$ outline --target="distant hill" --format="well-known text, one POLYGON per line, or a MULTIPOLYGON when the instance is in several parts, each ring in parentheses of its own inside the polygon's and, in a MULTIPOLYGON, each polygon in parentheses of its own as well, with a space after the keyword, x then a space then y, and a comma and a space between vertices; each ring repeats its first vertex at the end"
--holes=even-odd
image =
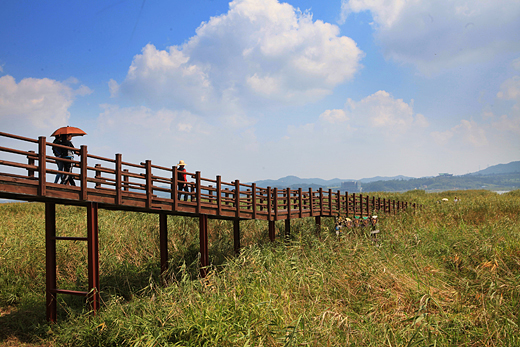
POLYGON ((520 161, 515 161, 507 164, 500 164, 488 167, 488 168, 469 174, 472 175, 483 175, 500 174, 519 173, 520 171, 520 161))
POLYGON ((272 179, 255 181, 256 184, 261 187, 268 187, 289 188, 293 189, 301 187, 302 188, 318 188, 339 187, 342 182, 357 181, 364 183, 368 183, 376 181, 403 180, 408 180, 413 178, 401 175, 392 177, 386 177, 378 176, 371 178, 364 178, 359 180, 349 179, 342 179, 336 178, 328 180, 317 178, 301 178, 291 175, 275 180, 272 179))

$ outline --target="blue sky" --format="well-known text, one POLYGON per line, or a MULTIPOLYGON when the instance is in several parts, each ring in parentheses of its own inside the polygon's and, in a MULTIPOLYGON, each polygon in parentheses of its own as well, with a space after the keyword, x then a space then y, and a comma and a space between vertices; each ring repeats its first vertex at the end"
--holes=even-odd
POLYGON ((288 176, 357 179, 366 177, 403 175, 421 177, 445 172, 463 174, 520 158, 520 1, 347 0, 327 1, 305 0, 282 2, 276 0, 108 1, 7 1, 3 1, 0 16, 0 131, 31 137, 48 136, 59 126, 70 125, 84 129, 89 135, 74 139, 75 146, 87 145, 90 153, 111 158, 122 152, 124 161, 140 162, 150 158, 154 164, 170 167, 183 158, 189 171, 201 171, 204 178, 221 174, 224 180, 250 181, 288 176))

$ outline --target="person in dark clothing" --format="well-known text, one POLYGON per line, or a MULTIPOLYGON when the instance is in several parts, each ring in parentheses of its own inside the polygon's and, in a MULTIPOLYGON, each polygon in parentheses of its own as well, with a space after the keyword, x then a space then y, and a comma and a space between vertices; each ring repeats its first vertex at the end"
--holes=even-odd
MULTIPOLYGON (((53 146, 52 148, 54 156, 58 158, 62 158, 62 148, 56 147, 53 146)), ((62 160, 57 160, 56 163, 57 163, 58 171, 63 171, 64 164, 62 160)), ((53 143, 56 144, 62 145, 62 137, 61 135, 57 135, 53 143)), ((58 173, 55 178, 55 179, 54 183, 58 183, 58 181, 62 178, 62 174, 58 173)))
MULTIPOLYGON (((74 156, 74 151, 72 150, 61 148, 62 152, 61 154, 61 158, 72 160, 74 156)), ((72 176, 73 175, 64 174, 62 177, 61 184, 69 184, 73 186, 76 185, 72 176)), ((72 135, 61 135, 62 139, 62 145, 74 148, 74 146, 71 141, 72 135)), ((63 161, 63 171, 70 173, 72 172, 73 163, 63 161)))
MULTIPOLYGON (((181 193, 182 191, 189 192, 189 187, 188 187, 186 171, 185 166, 186 165, 183 160, 180 160, 177 166, 177 170, 178 192, 178 200, 180 200, 182 195, 181 193)), ((188 197, 188 194, 184 193, 184 201, 187 201, 188 197)))

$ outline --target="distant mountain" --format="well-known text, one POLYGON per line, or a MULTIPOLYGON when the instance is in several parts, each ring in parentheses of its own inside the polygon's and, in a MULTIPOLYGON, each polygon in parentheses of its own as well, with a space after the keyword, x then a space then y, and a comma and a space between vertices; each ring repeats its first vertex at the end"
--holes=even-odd
POLYGON ((488 167, 488 168, 469 174, 470 175, 485 175, 500 174, 504 174, 515 173, 520 172, 520 161, 516 161, 506 164, 500 164, 488 167))
POLYGON ((326 188, 331 187, 339 187, 342 182, 357 181, 364 183, 368 183, 376 181, 401 180, 408 180, 413 178, 401 175, 392 177, 383 177, 379 176, 371 178, 364 178, 359 180, 349 179, 342 179, 336 178, 328 180, 317 178, 301 178, 291 175, 275 180, 272 179, 255 181, 256 184, 261 187, 270 187, 289 188, 293 189, 296 187, 308 188, 309 187, 315 188, 316 187, 326 188))

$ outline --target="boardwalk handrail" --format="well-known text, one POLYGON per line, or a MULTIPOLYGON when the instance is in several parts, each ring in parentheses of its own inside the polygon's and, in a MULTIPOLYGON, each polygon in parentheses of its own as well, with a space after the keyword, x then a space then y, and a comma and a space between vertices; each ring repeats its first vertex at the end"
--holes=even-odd
POLYGON ((0 194, 9 196, 22 195, 29 200, 63 199, 81 202, 100 202, 105 208, 167 211, 172 213, 189 214, 204 214, 231 219, 248 219, 279 220, 317 216, 369 216, 378 211, 391 214, 409 207, 418 208, 415 204, 360 194, 320 189, 316 190, 268 188, 259 187, 254 183, 248 184, 238 181, 224 182, 219 175, 214 179, 202 177, 200 172, 187 172, 189 191, 178 191, 177 166, 167 167, 152 164, 149 159, 139 164, 123 161, 121 154, 116 154, 114 158, 108 158, 88 153, 86 145, 74 149, 78 159, 62 159, 46 154, 54 147, 64 148, 64 146, 48 142, 45 137, 33 139, 1 132, 0 137, 6 138, 36 147, 32 150, 15 147, 0 146, 0 152, 7 153, 14 159, 8 160, 0 160, 0 177, 2 184, 0 194), (46 164, 55 164, 57 160, 72 163, 75 171, 71 174, 77 183, 77 187, 55 184, 46 176, 65 172, 58 171, 46 164), (178 198, 187 194, 187 202, 178 198), (3 169, 10 166, 11 172, 3 169))

